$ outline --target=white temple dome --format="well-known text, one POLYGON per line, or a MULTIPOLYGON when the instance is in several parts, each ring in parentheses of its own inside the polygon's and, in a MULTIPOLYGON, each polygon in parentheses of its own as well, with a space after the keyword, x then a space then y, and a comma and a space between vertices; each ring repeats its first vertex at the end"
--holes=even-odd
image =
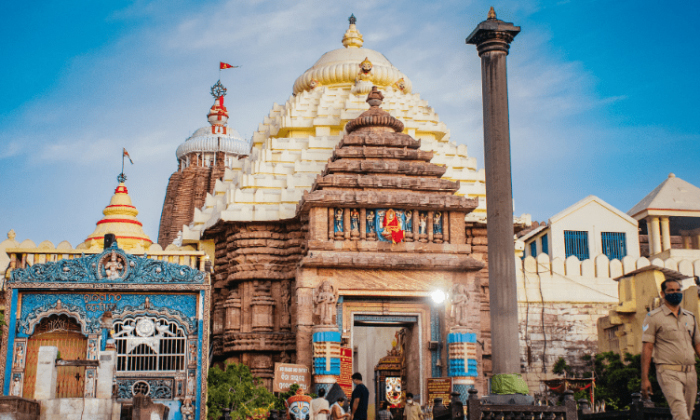
POLYGON ((227 134, 212 134, 212 126, 207 127, 203 127, 195 131, 192 136, 179 146, 176 151, 177 158, 180 159, 190 153, 205 152, 224 152, 228 154, 245 155, 249 155, 251 146, 249 142, 243 139, 235 129, 227 127, 227 134))

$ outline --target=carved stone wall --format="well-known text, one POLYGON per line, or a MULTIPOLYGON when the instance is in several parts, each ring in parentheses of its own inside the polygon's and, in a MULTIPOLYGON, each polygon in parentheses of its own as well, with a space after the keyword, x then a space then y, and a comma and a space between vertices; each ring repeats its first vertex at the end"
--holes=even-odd
POLYGON ((193 164, 172 174, 167 187, 161 217, 158 239, 158 243, 164 248, 169 245, 175 240, 183 225, 188 225, 192 222, 195 208, 201 208, 204 204, 207 193, 213 193, 216 181, 223 178, 225 167, 225 154, 217 151, 216 158, 216 164, 208 167, 202 166, 197 154, 190 155, 193 164))

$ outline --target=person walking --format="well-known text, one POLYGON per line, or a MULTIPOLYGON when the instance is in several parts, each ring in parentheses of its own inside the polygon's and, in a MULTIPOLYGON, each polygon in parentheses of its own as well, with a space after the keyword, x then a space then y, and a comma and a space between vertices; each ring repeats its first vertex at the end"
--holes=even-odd
POLYGON ((406 393, 406 404, 404 408, 404 414, 403 416, 404 420, 423 420, 423 412, 420 405, 414 402, 414 397, 412 393, 406 393))
POLYGON ((326 390, 322 387, 318 392, 318 398, 313 399, 311 402, 311 410, 312 414, 311 416, 311 420, 327 420, 327 417, 330 413, 329 402, 325 398, 326 390))
POLYGON ((362 376, 359 372, 355 372, 352 376, 352 380, 355 385, 355 388, 352 393, 351 398, 351 413, 350 420, 367 420, 367 414, 369 398, 369 392, 366 386, 362 382, 362 376))
POLYGON ((697 375, 695 367, 695 354, 700 355, 700 334, 697 322, 692 312, 679 308, 683 297, 680 282, 676 280, 665 280, 661 285, 661 295, 665 304, 648 313, 643 323, 642 330, 642 394, 646 400, 651 393, 651 383, 649 379, 649 370, 652 354, 656 368, 656 375, 674 420, 691 420, 697 389, 697 375))

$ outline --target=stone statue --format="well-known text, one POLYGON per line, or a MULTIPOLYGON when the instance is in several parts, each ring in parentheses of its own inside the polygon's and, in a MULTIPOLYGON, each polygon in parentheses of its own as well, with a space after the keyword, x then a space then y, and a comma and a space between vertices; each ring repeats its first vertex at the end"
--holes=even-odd
POLYGON ((123 264, 119 261, 118 256, 116 252, 112 251, 110 255, 110 261, 106 262, 104 265, 105 272, 109 280, 115 280, 120 278, 124 269, 123 264))
POLYGON ((408 232, 412 232, 413 228, 412 224, 413 222, 413 211, 411 210, 406 210, 405 212, 406 226, 405 230, 408 232))
POLYGON ((427 213, 425 212, 419 212, 419 234, 422 235, 427 235, 427 213))
POLYGON ((21 395, 22 387, 20 374, 15 374, 13 378, 13 381, 11 394, 18 397, 21 395))
POLYGON ((372 62, 366 57, 359 65, 360 69, 356 77, 356 81, 370 81, 373 75, 371 74, 373 66, 372 62))
POLYGON ((338 233, 340 232, 344 232, 343 219, 343 209, 337 209, 336 208, 335 213, 334 232, 338 233))
POLYGON ((87 397, 91 397, 93 396, 94 386, 94 375, 93 371, 88 371, 85 380, 84 396, 87 397))
POLYGON ((390 240, 395 244, 403 241, 404 237, 404 232, 401 225, 400 220, 393 209, 388 209, 385 214, 384 218, 382 222, 382 226, 383 230, 381 234, 385 239, 390 240))
POLYGON ((375 220, 375 214, 374 210, 367 210, 366 215, 366 233, 376 233, 375 220))
POLYGON ((194 364, 196 364, 197 360, 197 347, 195 342, 190 342, 189 345, 189 363, 194 364))
POLYGON ((21 344, 17 344, 16 349, 15 361, 14 366, 16 368, 20 368, 23 366, 24 360, 24 345, 20 343, 21 344))
POLYGON ((465 285, 459 284, 455 284, 450 288, 451 310, 451 317, 453 318, 455 325, 464 326, 468 325, 468 309, 469 293, 465 285))
POLYGON ((359 233, 359 219, 360 215, 357 209, 352 209, 350 213, 351 227, 351 232, 355 232, 359 233))
POLYGON ((281 287, 280 308, 280 317, 282 325, 289 325, 291 316, 290 305, 291 296, 288 284, 284 282, 281 287))
POLYGON ((434 213, 433 220, 433 232, 436 233, 442 234, 442 213, 438 211, 434 213))
POLYGON ((190 371, 188 376, 187 383, 187 395, 195 395, 195 384, 196 380, 195 376, 194 371, 190 371))
POLYGON ((314 298, 314 302, 316 306, 316 314, 318 314, 320 318, 320 325, 333 325, 333 318, 336 308, 337 296, 334 288, 329 281, 324 281, 316 290, 316 295, 314 298))
POLYGON ((192 400, 190 397, 186 397, 183 402, 183 404, 181 407, 181 412, 183 420, 192 420, 194 419, 195 409, 193 405, 192 404, 192 400))
POLYGON ((96 360, 97 356, 96 345, 94 340, 90 340, 88 345, 87 358, 89 360, 96 360))

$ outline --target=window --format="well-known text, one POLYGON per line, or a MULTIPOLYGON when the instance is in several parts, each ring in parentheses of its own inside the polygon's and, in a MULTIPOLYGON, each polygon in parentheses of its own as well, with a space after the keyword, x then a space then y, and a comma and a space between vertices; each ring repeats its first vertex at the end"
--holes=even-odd
POLYGON ((548 236, 549 235, 545 234, 541 237, 541 252, 547 254, 549 254, 548 247, 548 236))
POLYGON ((615 259, 621 260, 623 258, 627 255, 626 250, 626 234, 619 232, 601 232, 602 244, 602 248, 603 252, 610 260, 615 259))
POLYGON ((114 322, 114 337, 117 350, 117 371, 125 372, 144 371, 169 371, 184 370, 185 366, 184 360, 186 339, 184 331, 176 324, 165 319, 146 316, 138 318, 114 322))
POLYGON ((536 257, 537 256, 537 252, 536 239, 531 242, 530 245, 530 254, 532 257, 536 257))
POLYGON ((564 231, 565 247, 566 258, 572 255, 576 256, 580 260, 582 261, 590 258, 589 254, 588 239, 588 231, 564 231))

